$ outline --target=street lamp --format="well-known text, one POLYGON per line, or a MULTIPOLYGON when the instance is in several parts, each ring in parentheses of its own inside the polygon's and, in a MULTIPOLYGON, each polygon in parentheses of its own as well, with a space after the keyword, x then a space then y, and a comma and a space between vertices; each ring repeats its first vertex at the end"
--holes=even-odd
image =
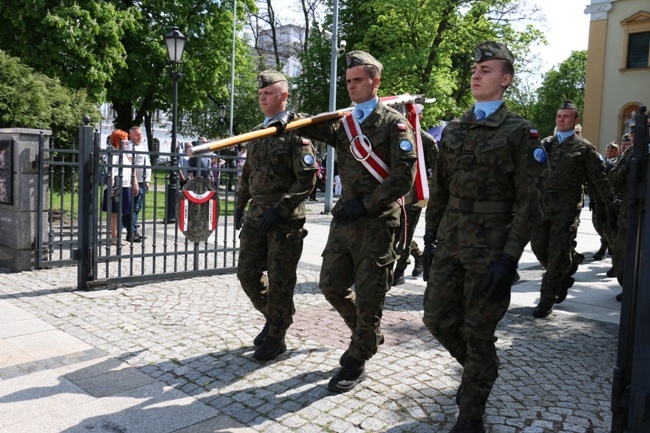
POLYGON ((178 87, 178 80, 182 75, 180 67, 185 46, 186 38, 177 27, 173 27, 169 34, 165 35, 163 39, 165 43, 170 64, 170 73, 173 83, 172 118, 172 130, 171 157, 170 162, 172 169, 167 187, 166 198, 166 208, 165 223, 176 223, 176 212, 178 189, 178 164, 177 133, 176 135, 177 121, 178 87))
POLYGON ((220 138, 223 138, 223 131, 225 124, 225 119, 226 107, 223 103, 218 107, 218 111, 221 128, 220 126, 220 138))

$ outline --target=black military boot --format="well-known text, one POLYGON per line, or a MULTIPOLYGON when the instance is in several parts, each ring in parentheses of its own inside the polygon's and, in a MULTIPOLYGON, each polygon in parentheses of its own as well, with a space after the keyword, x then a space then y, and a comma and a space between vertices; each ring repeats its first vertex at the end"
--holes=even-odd
POLYGON ((259 334, 255 337, 254 342, 253 342, 256 347, 261 347, 264 342, 269 331, 269 322, 266 322, 263 328, 259 334))
POLYGON ((269 336, 267 335, 262 345, 254 352, 253 357, 258 360, 265 361, 275 359, 279 355, 287 351, 286 343, 284 338, 280 338, 269 336))
MULTIPOLYGON (((339 360, 339 363, 342 368, 346 363, 349 355, 349 351, 347 349, 341 356, 339 360)), ((385 339, 383 334, 382 332, 379 338, 378 345, 383 345, 385 341, 385 339)))
POLYGON ((456 423, 449 433, 485 433, 486 431, 482 420, 470 420, 459 416, 459 417, 456 423))
POLYGON ((579 264, 581 264, 584 260, 585 256, 583 254, 579 253, 576 252, 574 256, 572 257, 572 261, 570 269, 569 268, 568 275, 570 276, 574 275, 577 271, 579 264))
POLYGON ((607 254, 608 244, 603 242, 602 242, 600 248, 593 256, 593 260, 598 261, 603 260, 603 257, 604 259, 606 252, 607 254))
POLYGON ((611 269, 607 271, 606 276, 610 278, 613 278, 617 276, 614 267, 611 268, 611 269))
POLYGON ((540 302, 535 308, 532 313, 533 317, 538 318, 542 318, 546 317, 551 314, 552 310, 553 310, 552 306, 553 305, 549 303, 544 301, 540 301, 540 302))
POLYGON ((456 393, 455 400, 456 405, 459 406, 460 406, 461 395, 463 388, 463 382, 461 378, 461 383, 460 383, 456 393))
POLYGON ((422 252, 420 252, 414 256, 414 268, 412 272, 412 276, 415 277, 419 277, 423 272, 423 256, 422 252))
POLYGON ((332 378, 328 384, 328 389, 333 392, 338 392, 340 393, 350 391, 359 383, 366 379, 365 365, 365 361, 359 361, 353 358, 348 355, 345 360, 345 364, 337 374, 332 378))
POLYGON ((575 281, 573 277, 567 277, 563 282, 563 283, 557 296, 556 303, 557 304, 562 303, 566 298, 568 294, 568 289, 572 287, 575 281))
POLYGON ((398 264, 394 272, 393 277, 392 286, 395 286, 400 285, 405 283, 404 272, 405 268, 398 264))

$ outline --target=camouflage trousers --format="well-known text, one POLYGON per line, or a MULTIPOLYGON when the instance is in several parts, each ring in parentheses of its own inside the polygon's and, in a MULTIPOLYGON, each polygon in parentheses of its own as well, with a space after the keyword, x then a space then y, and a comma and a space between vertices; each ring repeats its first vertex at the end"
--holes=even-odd
POLYGON ((613 267, 616 273, 616 277, 619 284, 622 288, 624 282, 625 260, 626 253, 627 233, 627 212, 624 214, 619 215, 618 222, 618 226, 615 240, 613 244, 612 253, 612 261, 613 267))
POLYGON ((296 283, 296 271, 298 262, 301 256, 304 238, 307 234, 307 230, 303 228, 305 219, 300 219, 280 223, 265 236, 261 236, 258 232, 259 225, 255 222, 250 220, 246 221, 240 233, 240 248, 237 275, 244 291, 250 299, 255 309, 262 313, 270 326, 268 335, 275 337, 283 338, 292 322, 292 317, 295 311, 293 299, 293 294, 296 283))
POLYGON ((405 242, 402 244, 399 238, 402 235, 401 228, 398 234, 398 251, 399 257, 397 261, 396 268, 406 269, 410 263, 409 258, 412 254, 414 258, 421 253, 416 241, 413 240, 415 230, 419 221, 423 207, 408 205, 406 208, 406 219, 407 229, 405 242))
POLYGON ((339 223, 332 221, 328 238, 324 251, 319 286, 325 297, 338 312, 352 332, 351 340, 348 350, 352 358, 364 361, 369 359, 375 354, 382 338, 380 327, 385 297, 393 278, 392 266, 397 256, 394 247, 395 228, 386 227, 384 222, 374 220, 370 218, 360 218, 354 221, 339 223))
POLYGON ((575 255, 575 242, 579 221, 579 216, 571 220, 555 220, 551 221, 545 220, 538 225, 533 232, 531 240, 531 247, 533 252, 546 271, 542 279, 540 294, 540 301, 546 302, 553 305, 565 279, 568 277, 568 273, 575 255))
POLYGON ((439 241, 428 279, 424 297, 424 311, 423 322, 431 333, 463 367, 462 380, 462 389, 460 395, 460 416, 470 419, 482 419, 489 395, 498 375, 499 360, 496 351, 495 343, 497 339, 494 334, 499 321, 503 318, 509 306, 510 296, 496 302, 487 301, 483 281, 488 268, 503 252, 499 249, 461 247, 454 243, 439 241))

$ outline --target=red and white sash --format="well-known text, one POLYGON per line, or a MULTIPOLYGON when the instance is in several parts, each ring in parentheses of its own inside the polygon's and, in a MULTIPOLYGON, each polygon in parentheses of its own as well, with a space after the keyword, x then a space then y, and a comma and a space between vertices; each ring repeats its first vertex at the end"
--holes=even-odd
MULTIPOLYGON (((361 128, 355 116, 351 112, 344 115, 343 120, 344 128, 347 136, 350 142, 350 151, 355 159, 361 163, 366 169, 379 183, 383 183, 390 175, 390 169, 386 163, 377 155, 372 151, 372 144, 366 136, 362 133, 361 128)), ((400 197, 396 201, 401 210, 403 222, 403 232, 401 238, 401 242, 405 242, 407 230, 406 215, 404 205, 404 198, 400 197)))
POLYGON ((350 142, 350 150, 354 158, 361 163, 372 176, 380 183, 390 176, 390 168, 372 151, 372 145, 366 136, 362 133, 361 128, 355 116, 351 113, 347 113, 344 117, 344 127, 348 138, 350 142))

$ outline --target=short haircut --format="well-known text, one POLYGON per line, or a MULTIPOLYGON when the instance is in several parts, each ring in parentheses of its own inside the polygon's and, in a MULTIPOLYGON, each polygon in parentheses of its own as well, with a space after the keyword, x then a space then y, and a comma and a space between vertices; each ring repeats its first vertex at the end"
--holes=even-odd
POLYGON ((502 62, 502 71, 506 74, 510 74, 514 79, 515 73, 515 72, 513 64, 511 62, 504 60, 502 62))
POLYGON ((368 74, 371 79, 373 79, 376 77, 381 77, 381 74, 380 69, 373 65, 364 64, 364 71, 368 74))

